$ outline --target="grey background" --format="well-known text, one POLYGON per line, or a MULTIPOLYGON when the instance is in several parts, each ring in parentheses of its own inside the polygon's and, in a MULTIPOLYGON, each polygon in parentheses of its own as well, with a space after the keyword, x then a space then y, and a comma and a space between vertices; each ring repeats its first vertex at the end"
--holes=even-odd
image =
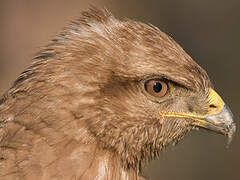
MULTIPOLYGON (((0 0, 0 94, 3 94, 10 86, 13 81, 17 76, 21 72, 29 65, 32 56, 38 49, 38 47, 45 45, 54 35, 72 19, 77 18, 80 11, 87 8, 89 4, 97 6, 105 6, 113 12, 117 17, 128 17, 137 20, 153 24, 174 38, 208 73, 211 78, 215 88, 232 110, 239 127, 240 88, 239 81, 239 70, 240 62, 239 55, 240 25, 239 21, 240 13, 240 1, 236 0, 195 0, 155 0, 136 0, 128 1, 124 0, 120 1, 114 0, 91 0, 87 1, 81 0, 43 0, 39 1, 31 0, 0 0)), ((164 152, 162 152, 160 158, 150 163, 145 170, 146 176, 153 180, 161 179, 168 180, 239 180, 240 168, 240 148, 239 131, 237 131, 236 136, 230 148, 226 149, 226 138, 222 136, 203 130, 189 133, 176 147, 170 147, 164 152)))

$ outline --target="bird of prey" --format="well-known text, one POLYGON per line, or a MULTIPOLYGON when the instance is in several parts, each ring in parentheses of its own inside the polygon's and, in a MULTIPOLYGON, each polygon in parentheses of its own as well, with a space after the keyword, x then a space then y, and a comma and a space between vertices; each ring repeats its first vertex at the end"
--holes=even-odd
POLYGON ((144 179, 141 174, 142 166, 150 160, 157 157, 163 148, 182 139, 190 130, 201 127, 221 133, 231 138, 235 131, 235 127, 230 110, 213 88, 207 73, 191 59, 181 47, 171 38, 154 26, 126 19, 122 20, 116 19, 108 10, 95 8, 91 8, 83 12, 80 18, 74 21, 35 56, 32 63, 16 80, 11 87, 3 96, 0 101, 0 180, 7 180, 94 180, 131 180, 144 179))

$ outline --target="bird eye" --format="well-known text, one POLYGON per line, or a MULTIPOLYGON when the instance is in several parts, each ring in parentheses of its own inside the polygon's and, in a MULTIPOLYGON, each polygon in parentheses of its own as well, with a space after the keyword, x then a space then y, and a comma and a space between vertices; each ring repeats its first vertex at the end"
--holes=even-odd
POLYGON ((147 81, 146 80, 144 87, 145 85, 145 90, 151 95, 155 97, 162 97, 166 94, 168 87, 166 83, 164 81, 156 79, 152 79, 147 81))

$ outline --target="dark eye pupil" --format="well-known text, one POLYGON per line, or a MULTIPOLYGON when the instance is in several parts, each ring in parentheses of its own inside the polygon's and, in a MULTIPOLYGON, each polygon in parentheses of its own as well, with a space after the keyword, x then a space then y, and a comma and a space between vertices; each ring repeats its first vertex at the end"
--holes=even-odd
POLYGON ((156 82, 153 87, 154 92, 159 93, 162 89, 162 84, 160 82, 156 82))

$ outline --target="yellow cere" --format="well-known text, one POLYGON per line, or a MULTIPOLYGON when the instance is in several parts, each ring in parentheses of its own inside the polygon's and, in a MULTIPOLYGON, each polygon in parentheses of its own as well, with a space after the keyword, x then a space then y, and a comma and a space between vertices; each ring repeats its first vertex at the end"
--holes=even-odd
POLYGON ((209 115, 218 114, 222 110, 224 106, 224 102, 221 98, 214 90, 210 88, 209 90, 208 103, 209 104, 208 113, 209 115))

